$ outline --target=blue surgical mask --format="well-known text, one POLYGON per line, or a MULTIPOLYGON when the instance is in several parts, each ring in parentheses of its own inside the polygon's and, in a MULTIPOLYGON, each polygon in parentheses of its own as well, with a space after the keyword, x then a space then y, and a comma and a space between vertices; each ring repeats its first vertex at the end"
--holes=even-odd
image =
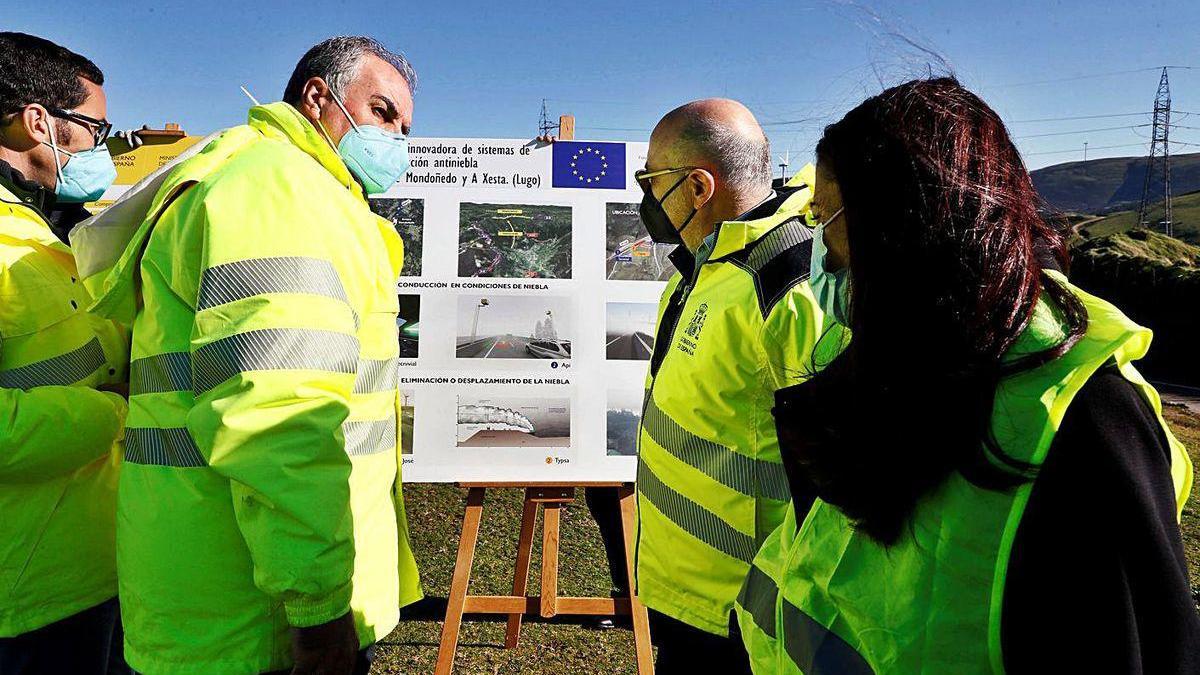
POLYGON ((55 193, 58 200, 65 203, 83 203, 97 200, 116 179, 117 173, 113 161, 106 145, 102 143, 88 150, 73 153, 58 147, 54 130, 55 125, 52 121, 50 125, 50 143, 42 142, 54 149, 57 172, 57 181, 55 193), (60 163, 60 153, 68 156, 65 165, 60 163))
MULTIPOLYGON (((377 126, 357 124, 347 111, 338 95, 330 90, 333 100, 349 121, 352 129, 345 134, 335 148, 349 170, 360 182, 368 195, 383 193, 400 179, 409 167, 409 152, 407 137, 401 133, 390 133, 377 126)), ((333 144, 322 124, 317 121, 324 135, 333 144)))
POLYGON ((842 213, 842 209, 838 209, 832 216, 816 226, 813 239, 809 284, 822 310, 843 326, 849 326, 850 282, 848 266, 834 272, 826 271, 825 262, 827 250, 824 240, 825 227, 842 213))

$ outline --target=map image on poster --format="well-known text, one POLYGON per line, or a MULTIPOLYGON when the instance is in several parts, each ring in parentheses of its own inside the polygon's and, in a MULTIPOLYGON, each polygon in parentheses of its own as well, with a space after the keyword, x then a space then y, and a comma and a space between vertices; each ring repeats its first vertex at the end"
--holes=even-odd
POLYGON ((616 203, 608 202, 606 206, 606 278, 612 280, 667 281, 676 270, 667 257, 674 247, 668 244, 657 244, 651 240, 639 216, 639 205, 635 203, 616 203))
POLYGON ((542 448, 569 447, 571 440, 571 406, 568 398, 483 397, 463 396, 458 399, 457 420, 457 442, 459 447, 513 448, 535 447, 542 448))
POLYGON ((637 438, 642 406, 642 395, 639 391, 622 390, 608 392, 607 419, 607 455, 612 456, 635 456, 637 452, 637 438))
POLYGON ((419 355, 420 296, 413 294, 399 294, 398 298, 399 310, 397 320, 399 332, 399 359, 416 359, 419 355))
POLYGON ((606 329, 606 358, 613 360, 650 360, 654 345, 657 308, 655 303, 638 303, 618 302, 607 304, 606 329))
POLYGON ((461 202, 460 206, 458 270, 460 277, 549 278, 571 278, 572 212, 571 206, 558 206, 461 202))
POLYGON ((554 296, 494 296, 461 295, 458 302, 456 352, 457 358, 510 359, 571 359, 571 329, 570 304, 566 298, 554 296))
POLYGON ((402 275, 408 277, 420 277, 422 272, 422 247, 424 216, 424 199, 372 198, 368 200, 373 212, 391 222, 404 243, 404 258, 402 275))

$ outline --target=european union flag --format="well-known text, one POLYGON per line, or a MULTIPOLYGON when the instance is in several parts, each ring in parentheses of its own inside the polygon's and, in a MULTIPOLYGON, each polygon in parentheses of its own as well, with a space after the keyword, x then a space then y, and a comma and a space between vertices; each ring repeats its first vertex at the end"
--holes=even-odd
POLYGON ((553 143, 552 174, 552 187, 619 189, 626 189, 625 143, 563 141, 559 140, 553 143))

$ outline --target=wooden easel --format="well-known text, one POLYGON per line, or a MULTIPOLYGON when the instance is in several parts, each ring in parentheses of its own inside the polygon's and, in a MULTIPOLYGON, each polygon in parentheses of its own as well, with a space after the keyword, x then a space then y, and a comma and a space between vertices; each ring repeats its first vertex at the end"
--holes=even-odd
POLYGON ((636 529, 635 494, 632 484, 615 482, 555 483, 482 482, 458 484, 469 490, 435 672, 439 675, 448 675, 452 672, 462 618, 465 613, 508 614, 505 648, 514 649, 518 644, 523 615, 528 614, 549 618, 557 615, 632 616, 638 675, 654 675, 647 611, 632 591, 634 574, 632 553, 636 529), (630 583, 630 596, 621 598, 601 597, 559 597, 557 589, 560 511, 563 505, 572 501, 576 487, 619 487, 621 516, 626 554, 626 569, 630 583), (523 488, 525 493, 512 596, 467 595, 468 587, 481 519, 485 492, 489 488, 523 488), (527 596, 527 587, 538 504, 544 508, 541 588, 539 596, 527 596))

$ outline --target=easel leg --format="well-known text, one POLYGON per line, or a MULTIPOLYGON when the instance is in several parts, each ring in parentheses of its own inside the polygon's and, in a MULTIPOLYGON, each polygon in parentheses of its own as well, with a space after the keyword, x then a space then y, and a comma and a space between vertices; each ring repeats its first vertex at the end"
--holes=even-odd
POLYGON ((542 571, 540 595, 541 602, 540 613, 542 617, 549 618, 557 615, 557 589, 560 511, 562 504, 558 502, 548 502, 543 504, 543 534, 542 571))
POLYGON ((624 535, 626 567, 628 575, 630 608, 635 641, 636 661, 639 675, 653 675, 654 668, 647 609, 638 599, 635 590, 635 565, 634 556, 637 521, 636 510, 636 493, 633 485, 624 485, 619 489, 622 525, 624 535))
POLYGON ((454 575, 451 586, 435 671, 436 675, 451 675, 465 603, 481 518, 485 488, 469 488, 454 575))
MULTIPOLYGON (((526 488, 521 527, 519 538, 513 588, 513 596, 526 596, 528 581, 537 510, 537 502, 533 501, 531 490, 526 488)), ((518 644, 523 617, 523 613, 509 614, 507 625, 505 644, 506 649, 516 648, 518 644)))

